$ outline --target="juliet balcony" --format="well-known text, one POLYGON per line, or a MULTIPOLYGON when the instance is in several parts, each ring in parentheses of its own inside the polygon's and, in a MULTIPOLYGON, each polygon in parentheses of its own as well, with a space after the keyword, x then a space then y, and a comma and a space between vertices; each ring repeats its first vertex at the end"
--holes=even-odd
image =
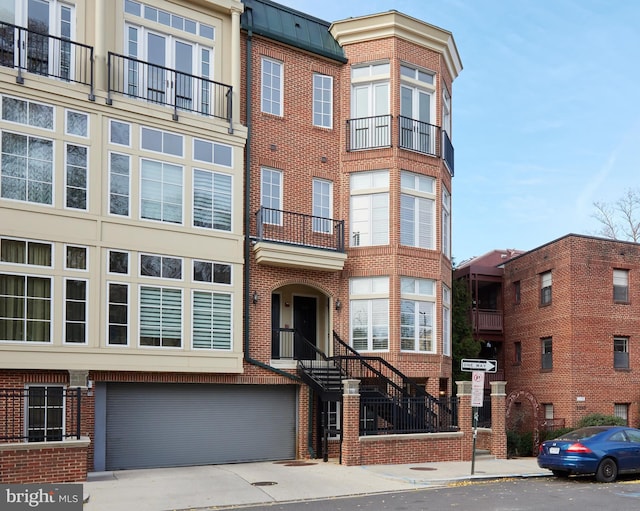
POLYGON ((43 76, 66 82, 85 85, 88 89, 88 96, 90 100, 94 100, 94 51, 93 47, 73 41, 65 37, 59 37, 0 21, 0 66, 12 68, 17 70, 16 82, 22 84, 25 78, 25 74, 31 74, 43 76))
POLYGON ((269 208, 261 207, 256 213, 256 233, 253 248, 257 263, 272 266, 308 269, 322 271, 339 271, 343 269, 346 257, 344 238, 344 221, 297 213, 269 208))
POLYGON ((454 149, 447 132, 438 126, 403 116, 381 115, 377 116, 349 119, 347 121, 347 136, 346 145, 347 151, 371 150, 396 146, 402 149, 440 158, 442 158, 453 177, 454 171, 454 149))
POLYGON ((173 119, 177 121, 179 111, 191 112, 228 121, 231 131, 232 103, 232 87, 209 79, 130 57, 108 52, 108 94, 107 103, 111 104, 115 94, 170 107, 173 111, 173 119))

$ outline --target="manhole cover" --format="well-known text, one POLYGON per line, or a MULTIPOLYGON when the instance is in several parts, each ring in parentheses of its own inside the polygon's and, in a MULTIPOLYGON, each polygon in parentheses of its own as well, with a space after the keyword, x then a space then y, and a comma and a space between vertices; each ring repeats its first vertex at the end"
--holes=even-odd
POLYGON ((430 467, 410 467, 411 470, 426 471, 433 471, 437 470, 436 468, 430 467))
POLYGON ((257 482, 251 483, 253 486, 265 486, 276 485, 277 483, 278 482, 268 481, 261 481, 257 482))

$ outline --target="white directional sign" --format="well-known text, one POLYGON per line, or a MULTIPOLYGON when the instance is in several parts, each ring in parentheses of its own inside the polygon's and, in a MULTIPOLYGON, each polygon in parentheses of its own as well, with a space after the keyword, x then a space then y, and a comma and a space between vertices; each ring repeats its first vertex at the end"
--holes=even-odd
POLYGON ((475 371, 479 371, 493 373, 497 371, 497 360, 470 359, 462 359, 461 364, 461 370, 471 372, 475 371))

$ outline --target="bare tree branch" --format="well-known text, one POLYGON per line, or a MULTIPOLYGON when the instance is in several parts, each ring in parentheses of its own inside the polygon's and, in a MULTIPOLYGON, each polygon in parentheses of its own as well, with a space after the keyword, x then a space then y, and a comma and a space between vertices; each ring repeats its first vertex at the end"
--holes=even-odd
POLYGON ((593 204, 595 211, 592 217, 598 221, 601 227, 597 234, 603 237, 616 240, 632 241, 636 243, 640 241, 640 189, 635 189, 629 188, 625 192, 615 203, 595 202, 593 204))

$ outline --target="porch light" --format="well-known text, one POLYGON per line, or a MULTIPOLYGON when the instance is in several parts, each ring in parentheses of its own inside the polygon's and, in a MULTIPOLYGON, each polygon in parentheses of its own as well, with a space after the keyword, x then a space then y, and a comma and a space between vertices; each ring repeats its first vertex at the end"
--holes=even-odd
POLYGON ((340 300, 341 299, 337 299, 335 303, 335 308, 338 312, 341 309, 342 305, 342 304, 340 300))
POLYGON ((254 291, 252 295, 252 300, 253 304, 257 304, 259 297, 257 291, 254 291))

